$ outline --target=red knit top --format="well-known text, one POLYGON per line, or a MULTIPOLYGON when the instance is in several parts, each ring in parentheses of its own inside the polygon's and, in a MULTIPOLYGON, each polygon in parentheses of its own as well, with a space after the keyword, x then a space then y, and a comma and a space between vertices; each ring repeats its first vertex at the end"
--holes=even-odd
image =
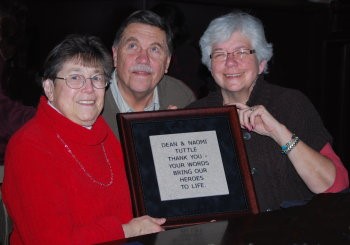
POLYGON ((124 234, 121 225, 132 219, 132 212, 129 191, 120 144, 115 137, 101 116, 90 130, 74 123, 53 109, 47 102, 46 98, 42 97, 35 117, 31 120, 12 137, 8 146, 5 159, 5 175, 2 188, 4 201, 13 222, 13 231, 11 237, 11 245, 22 244, 90 244, 124 238, 124 234))

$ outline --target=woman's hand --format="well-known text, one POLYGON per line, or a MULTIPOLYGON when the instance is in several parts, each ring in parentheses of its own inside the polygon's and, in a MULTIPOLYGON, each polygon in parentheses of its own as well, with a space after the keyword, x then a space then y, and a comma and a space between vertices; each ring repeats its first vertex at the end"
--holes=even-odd
POLYGON ((285 127, 277 121, 266 109, 263 105, 258 105, 251 107, 244 104, 239 103, 235 103, 238 110, 239 119, 240 121, 241 127, 245 128, 250 131, 253 131, 261 135, 268 136, 272 138, 276 141, 280 141, 280 134, 281 130, 285 127))
POLYGON ((164 231, 164 228, 160 227, 165 223, 166 219, 164 218, 153 218, 147 215, 139 217, 133 219, 128 223, 122 225, 124 232, 126 238, 142 235, 164 231))
MULTIPOLYGON (((299 175, 311 191, 315 193, 320 193, 326 191, 333 183, 335 179, 336 173, 335 167, 331 160, 313 149, 301 141, 295 148, 287 155, 299 175)), ((260 105, 249 107, 244 104, 237 103, 236 105, 241 126, 248 130, 253 131, 259 134, 271 137, 273 139, 281 146, 290 141, 292 134, 292 132, 279 122, 268 112, 264 106, 260 105)))
POLYGON ((169 110, 173 110, 178 109, 178 107, 174 105, 170 105, 166 108, 169 110))

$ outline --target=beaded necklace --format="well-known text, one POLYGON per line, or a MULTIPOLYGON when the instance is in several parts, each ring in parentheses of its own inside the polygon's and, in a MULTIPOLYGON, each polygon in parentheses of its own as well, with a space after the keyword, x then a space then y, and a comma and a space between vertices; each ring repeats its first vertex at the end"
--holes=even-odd
POLYGON ((64 146, 68 153, 69 153, 79 166, 83 172, 92 182, 104 187, 108 187, 112 184, 114 180, 114 176, 111 165, 107 156, 103 142, 101 145, 102 145, 102 149, 105 157, 105 159, 110 171, 110 179, 108 183, 104 183, 97 180, 88 172, 84 166, 77 158, 74 154, 69 147, 61 137, 58 133, 57 136, 57 137, 64 146))

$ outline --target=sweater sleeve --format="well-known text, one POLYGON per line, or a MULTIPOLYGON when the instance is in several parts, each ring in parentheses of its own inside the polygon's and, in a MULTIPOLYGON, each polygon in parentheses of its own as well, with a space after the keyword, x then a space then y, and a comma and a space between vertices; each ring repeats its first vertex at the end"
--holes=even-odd
POLYGON ((334 151, 330 144, 328 143, 321 149, 320 153, 330 159, 333 163, 336 169, 336 175, 335 180, 332 186, 325 191, 327 193, 332 193, 341 191, 349 187, 349 183, 348 172, 346 168, 344 166, 341 160, 334 151))

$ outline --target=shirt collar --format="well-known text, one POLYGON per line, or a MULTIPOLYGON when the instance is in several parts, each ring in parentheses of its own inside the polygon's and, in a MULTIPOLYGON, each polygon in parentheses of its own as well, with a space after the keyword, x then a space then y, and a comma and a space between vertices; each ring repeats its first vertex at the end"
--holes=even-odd
MULTIPOLYGON (((110 86, 111 92, 116 103, 121 113, 128 112, 134 112, 134 111, 127 103, 122 96, 118 87, 117 84, 118 83, 117 78, 116 70, 113 71, 112 77, 110 81, 110 86)), ((159 102, 158 88, 156 87, 153 94, 153 98, 151 102, 148 106, 144 108, 144 111, 150 111, 159 110, 160 107, 159 102)))

